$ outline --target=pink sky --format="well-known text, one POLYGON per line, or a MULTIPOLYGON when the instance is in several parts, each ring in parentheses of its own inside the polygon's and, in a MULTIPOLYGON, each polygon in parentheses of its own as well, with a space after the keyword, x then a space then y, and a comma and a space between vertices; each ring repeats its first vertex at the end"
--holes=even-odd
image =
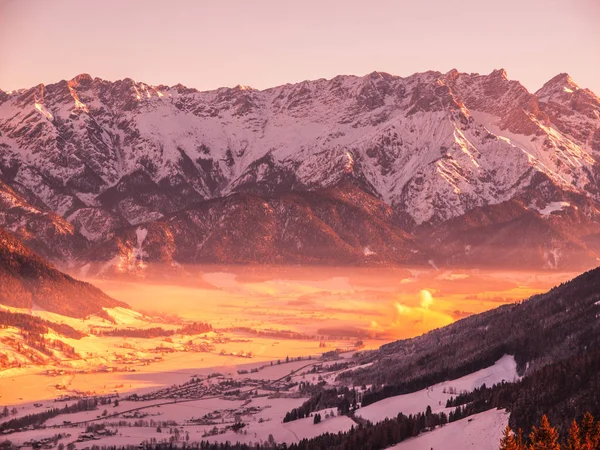
POLYGON ((509 78, 519 80, 532 92, 557 73, 568 72, 581 87, 588 87, 600 95, 600 0, 511 0, 497 1, 475 0, 316 1, 254 0, 233 1, 133 0, 0 0, 0 88, 8 90, 68 79, 82 72, 110 80, 128 77, 152 84, 182 84, 203 90, 245 84, 259 89, 282 84, 345 74, 363 75, 376 70, 403 76, 426 70, 490 73, 495 68, 506 68, 509 78))

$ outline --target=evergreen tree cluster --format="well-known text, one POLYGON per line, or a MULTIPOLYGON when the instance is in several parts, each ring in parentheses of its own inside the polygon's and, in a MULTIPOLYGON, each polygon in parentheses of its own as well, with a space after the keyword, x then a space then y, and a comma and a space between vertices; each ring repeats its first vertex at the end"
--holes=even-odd
POLYGON ((179 334, 182 335, 192 335, 206 333, 213 330, 212 325, 202 322, 193 322, 195 323, 185 325, 177 329, 167 329, 160 327, 153 327, 141 329, 137 328, 115 328, 111 330, 97 329, 93 329, 92 333, 99 336, 112 336, 121 337, 144 338, 169 337, 179 334))
POLYGON ((16 418, 0 423, 0 433, 1 433, 7 430, 18 430, 30 426, 34 427, 42 425, 43 423, 51 418, 64 414, 68 414, 83 411, 93 410, 97 408, 99 401, 96 397, 89 399, 82 399, 71 405, 66 405, 62 408, 51 408, 39 413, 31 414, 16 418))
POLYGON ((522 430, 520 428, 516 434, 508 426, 504 431, 503 436, 500 442, 499 450, 596 450, 600 449, 600 421, 596 422, 591 414, 588 412, 583 415, 580 424, 574 419, 569 428, 567 436, 562 439, 563 443, 561 446, 561 437, 557 428, 551 426, 550 422, 547 416, 543 415, 540 421, 539 427, 533 426, 527 440, 524 438, 522 430))
POLYGON ((312 412, 328 408, 336 408, 340 414, 346 414, 357 407, 357 394, 355 390, 347 387, 343 387, 328 389, 324 389, 318 385, 310 385, 307 387, 301 387, 300 391, 304 393, 310 388, 317 389, 317 392, 312 395, 310 399, 306 401, 299 407, 293 409, 285 415, 283 421, 284 423, 307 417, 309 417, 312 412))
POLYGON ((66 324, 61 324, 52 322, 27 314, 13 312, 0 310, 0 328, 14 327, 27 332, 37 334, 44 334, 48 333, 49 329, 53 330, 59 334, 74 339, 80 339, 86 336, 86 334, 79 331, 66 324))

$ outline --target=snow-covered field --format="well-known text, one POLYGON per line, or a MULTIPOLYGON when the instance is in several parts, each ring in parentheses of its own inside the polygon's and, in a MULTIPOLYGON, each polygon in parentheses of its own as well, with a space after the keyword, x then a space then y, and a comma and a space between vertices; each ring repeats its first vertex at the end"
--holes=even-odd
MULTIPOLYGON (((189 434, 190 441, 206 439, 216 442, 237 441, 248 443, 265 442, 272 436, 277 442, 291 443, 327 432, 341 432, 349 430, 356 423, 347 416, 338 416, 335 408, 318 411, 324 419, 320 424, 314 424, 312 417, 283 424, 283 418, 287 412, 302 405, 306 398, 297 396, 291 397, 286 392, 250 389, 248 397, 209 396, 205 399, 186 399, 174 400, 169 398, 134 401, 121 397, 118 406, 106 405, 94 410, 62 415, 47 420, 45 424, 49 428, 24 431, 8 435, 14 444, 19 445, 31 440, 46 438, 59 433, 67 433, 71 435, 65 442, 71 442, 85 432, 85 427, 91 423, 104 423, 109 429, 118 428, 118 434, 113 436, 101 436, 94 442, 103 445, 139 444, 143 441, 154 438, 160 440, 169 437, 168 429, 177 428, 181 435, 189 434), (246 425, 240 433, 229 429, 238 419, 246 425), (168 421, 174 424, 158 432, 156 424, 168 421), (135 421, 146 421, 134 426, 135 421), (131 424, 124 427, 123 422, 131 424), (148 426, 150 420, 154 425, 148 426)), ((307 365, 306 361, 277 365, 264 369, 265 378, 259 381, 268 384, 290 372, 296 371, 307 365)), ((50 407, 61 407, 62 403, 51 402, 21 405, 18 414, 7 419, 43 411, 50 407)), ((223 379, 218 377, 211 382, 216 384, 223 379)), ((245 379, 248 384, 255 380, 245 379)), ((248 391, 247 387, 242 387, 242 391, 248 391)), ((206 384, 212 384, 207 378, 206 384)))
POLYGON ((516 363, 513 357, 509 355, 505 355, 493 365, 458 379, 443 382, 422 390, 409 394, 390 397, 369 405, 356 411, 356 415, 372 422, 376 422, 395 417, 400 413, 407 415, 424 412, 429 405, 434 413, 449 410, 445 407, 447 399, 463 391, 469 392, 485 383, 487 387, 503 381, 512 382, 519 378, 516 369, 516 363))
MULTIPOLYGON (((213 442, 233 442, 250 443, 267 442, 271 434, 276 442, 289 444, 304 439, 309 439, 324 433, 331 432, 335 433, 348 431, 355 423, 346 416, 339 416, 326 419, 315 425, 312 418, 303 419, 284 424, 279 420, 269 419, 262 422, 251 422, 242 434, 230 431, 206 438, 205 433, 210 430, 213 426, 185 426, 179 429, 182 434, 189 433, 190 441, 209 440, 213 442)), ((137 445, 152 438, 160 439, 169 438, 170 434, 168 430, 157 432, 156 427, 121 427, 118 434, 114 436, 106 436, 92 442, 98 445, 137 445)), ((85 428, 69 427, 63 427, 59 429, 39 429, 9 435, 11 442, 17 446, 33 439, 39 440, 57 433, 67 433, 72 436, 60 442, 66 443, 74 441, 80 434, 85 432, 85 428)))
POLYGON ((496 410, 492 409, 451 423, 430 432, 423 433, 415 438, 404 441, 390 448, 396 450, 466 450, 470 449, 477 450, 497 450, 504 429, 508 424, 509 414, 503 410, 496 410))
MULTIPOLYGON (((26 430, 8 435, 16 446, 35 439, 47 438, 59 433, 71 434, 60 442, 67 444, 81 438, 89 424, 104 424, 108 430, 119 429, 116 435, 97 435, 94 443, 101 445, 136 445, 152 439, 159 441, 176 433, 181 440, 256 443, 272 439, 280 443, 291 443, 327 432, 345 432, 357 424, 351 417, 338 415, 336 407, 318 411, 323 418, 321 423, 314 424, 313 417, 282 423, 287 412, 302 405, 307 398, 297 395, 297 388, 288 384, 288 378, 291 382, 324 380, 329 385, 335 384, 335 376, 346 369, 327 371, 330 364, 315 360, 303 360, 271 365, 252 363, 255 372, 244 374, 227 374, 215 375, 214 367, 203 373, 180 372, 178 377, 169 378, 161 373, 162 389, 148 388, 134 390, 138 394, 150 397, 129 398, 124 392, 118 397, 119 404, 100 405, 97 409, 62 415, 47 420, 45 429, 26 430), (182 391, 187 385, 200 389, 196 394, 182 391), (314 374, 310 371, 317 364, 325 371, 314 374), (237 423, 245 424, 240 431, 233 431, 232 426, 237 423), (233 396, 226 392, 233 389, 239 390, 233 396), (190 379, 201 379, 190 385, 190 379), (173 386, 167 386, 169 380, 173 386)), ((484 383, 490 385, 503 381, 512 381, 517 378, 516 365, 513 356, 504 356, 492 366, 461 378, 437 384, 427 389, 411 394, 388 398, 355 411, 357 416, 375 422, 394 417, 400 412, 407 414, 422 412, 430 405, 434 412, 446 410, 445 401, 455 392, 470 391, 484 383)), ((423 434, 394 448, 418 449, 443 448, 495 448, 501 432, 509 418, 503 411, 488 411, 423 434)), ((45 401, 19 405, 17 414, 5 420, 62 406, 62 402, 45 401)), ((352 360, 343 358, 340 362, 352 360)))

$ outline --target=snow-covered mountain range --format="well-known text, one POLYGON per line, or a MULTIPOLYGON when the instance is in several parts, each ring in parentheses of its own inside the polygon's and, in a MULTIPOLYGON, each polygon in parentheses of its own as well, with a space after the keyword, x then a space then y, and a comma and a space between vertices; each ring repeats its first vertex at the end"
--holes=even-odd
POLYGON ((286 85, 259 91, 246 86, 203 92, 182 86, 152 86, 129 79, 112 82, 82 74, 69 81, 10 92, 0 91, 0 225, 14 232, 40 253, 60 261, 96 261, 102 267, 138 268, 153 260, 167 263, 218 262, 386 262, 487 263, 490 258, 509 263, 527 249, 529 264, 554 268, 579 263, 592 266, 600 249, 598 161, 600 154, 600 99, 588 89, 579 88, 567 74, 557 75, 534 94, 499 70, 487 75, 452 72, 422 72, 405 78, 377 72, 362 77, 344 76, 286 85))

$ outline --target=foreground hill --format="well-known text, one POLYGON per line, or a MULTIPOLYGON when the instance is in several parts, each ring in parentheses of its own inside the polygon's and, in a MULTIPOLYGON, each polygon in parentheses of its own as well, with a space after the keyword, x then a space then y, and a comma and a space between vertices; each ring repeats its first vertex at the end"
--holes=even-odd
POLYGON ((369 356, 375 362, 371 367, 352 373, 353 378, 362 382, 392 384, 400 382, 409 384, 414 380, 451 378, 461 376, 492 364, 505 354, 514 355, 521 374, 529 374, 552 362, 582 354, 600 344, 600 268, 596 268, 543 294, 536 295, 520 303, 501 306, 495 309, 465 318, 445 327, 427 333, 418 337, 386 344, 369 356))
POLYGON ((95 287, 88 283, 79 281, 59 271, 53 266, 30 250, 17 239, 0 228, 0 304, 13 307, 30 309, 36 307, 52 312, 73 317, 85 317, 91 314, 101 313, 103 307, 127 306, 125 304, 111 298, 95 287))
POLYGON ((588 272, 545 293, 516 304, 502 306, 493 310, 472 316, 418 337, 386 344, 376 351, 364 354, 361 363, 371 363, 363 368, 341 374, 340 378, 355 385, 372 384, 363 397, 363 406, 373 404, 389 397, 410 393, 428 388, 437 383, 457 379, 493 365, 507 355, 513 356, 521 379, 513 384, 491 386, 493 381, 474 393, 462 395, 446 406, 462 407, 458 417, 483 411, 494 407, 507 408, 511 413, 511 426, 529 429, 545 412, 565 433, 572 419, 584 412, 600 413, 600 404, 597 394, 597 387, 600 380, 597 369, 600 357, 600 268, 588 272))
MULTIPOLYGON (((167 230, 173 215, 196 209, 200 215, 216 201, 231 203, 250 195, 269 203, 273 197, 309 191, 322 212, 318 218, 342 214, 336 203, 328 200, 333 187, 343 191, 349 182, 371 198, 355 203, 368 216, 374 201, 389 209, 382 229, 372 231, 376 240, 384 240, 389 227, 401 228, 403 233, 414 234, 416 227, 428 229, 422 243, 439 242, 427 252, 437 263, 466 264, 493 259, 509 265, 522 243, 536 252, 531 264, 539 268, 589 268, 599 254, 598 240, 598 157, 600 150, 600 99, 588 89, 581 88, 566 74, 557 75, 534 94, 499 69, 487 75, 461 73, 453 70, 445 74, 431 71, 402 77, 376 72, 363 77, 345 76, 286 85, 260 91, 244 86, 205 92, 182 86, 153 86, 127 79, 113 82, 83 74, 69 80, 0 94, 0 173, 1 209, 0 224, 31 240, 45 255, 60 260, 98 253, 111 259, 121 256, 123 249, 111 241, 133 233, 138 225, 157 224, 167 230), (472 211, 491 220, 485 227, 489 242, 458 235, 456 227, 473 222, 472 211), (29 208, 56 215, 51 223, 73 226, 70 232, 61 236, 61 250, 56 250, 58 235, 36 214, 28 214, 29 208), (518 204, 511 224, 493 221, 499 216, 488 208, 518 204), (506 238, 524 222, 532 241, 512 243, 506 238)), ((346 262, 355 259, 365 240, 360 228, 341 233, 327 221, 294 228, 294 221, 271 220, 272 230, 258 234, 264 237, 293 234, 265 258, 264 242, 255 240, 245 243, 256 248, 227 257, 237 262, 286 261, 346 262), (311 237, 324 233, 332 235, 332 228, 338 243, 324 245, 324 252, 298 256, 289 246, 311 247, 311 237)), ((221 247, 214 246, 188 252, 183 239, 173 239, 167 231, 159 238, 163 247, 173 246, 176 262, 222 261, 221 247)), ((249 228, 265 229, 259 200, 248 203, 247 221, 208 221, 219 226, 224 234, 242 234, 249 228)), ((280 201, 279 216, 294 215, 293 207, 280 201)), ((385 250, 372 258, 381 262, 396 262, 385 250)), ((409 238, 400 251, 411 255, 414 246, 409 238)), ((146 262, 152 262, 156 252, 149 252, 146 262)))

